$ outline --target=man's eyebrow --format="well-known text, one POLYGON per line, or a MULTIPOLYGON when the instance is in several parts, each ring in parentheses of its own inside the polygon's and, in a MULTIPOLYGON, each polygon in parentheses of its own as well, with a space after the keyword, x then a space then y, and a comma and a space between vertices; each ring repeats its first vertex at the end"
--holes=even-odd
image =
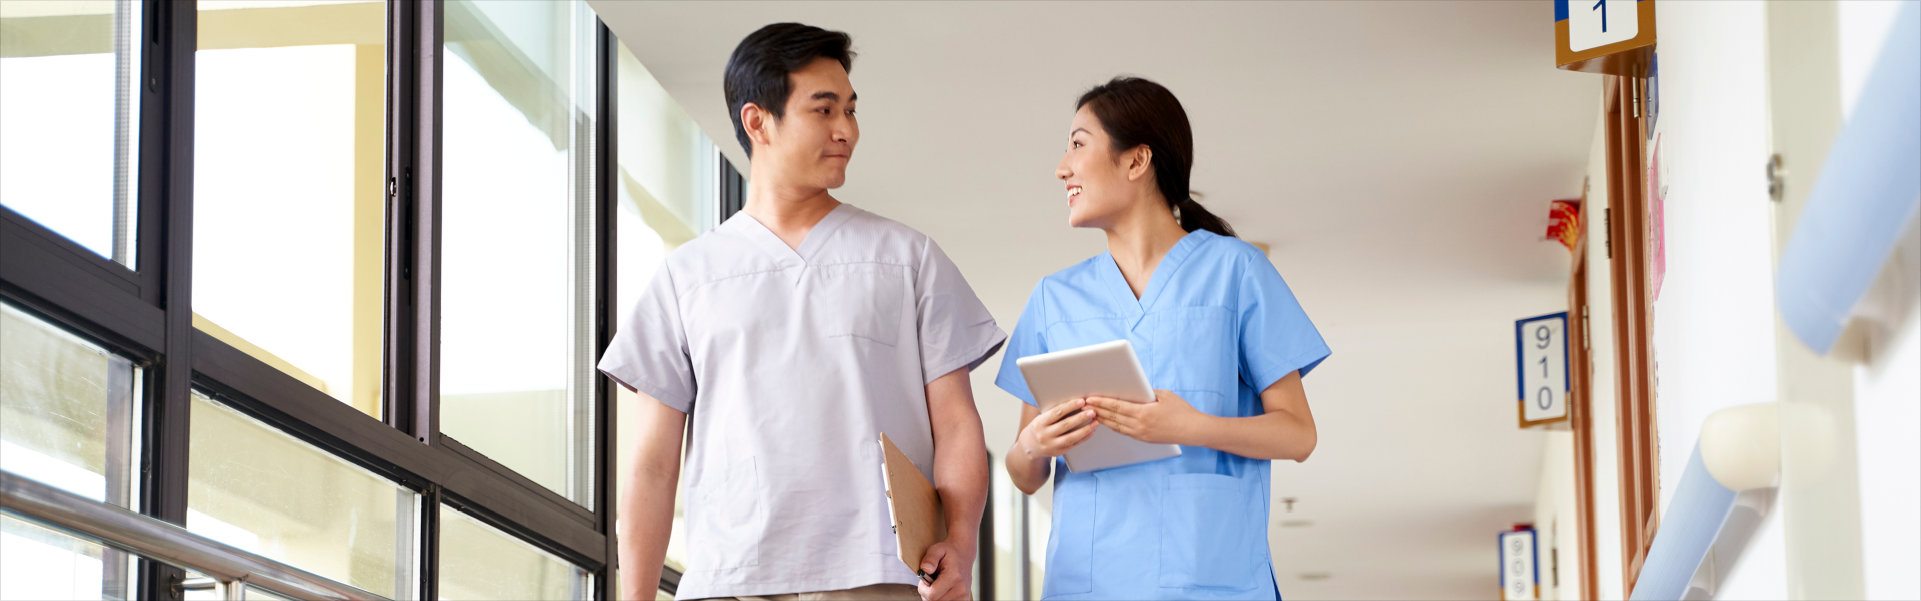
POLYGON ((828 91, 821 91, 813 94, 809 99, 818 100, 840 101, 840 97, 836 92, 828 91))

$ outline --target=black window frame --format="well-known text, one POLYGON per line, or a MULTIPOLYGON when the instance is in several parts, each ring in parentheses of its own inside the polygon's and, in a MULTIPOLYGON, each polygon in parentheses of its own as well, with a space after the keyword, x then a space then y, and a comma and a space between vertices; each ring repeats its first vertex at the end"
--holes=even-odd
MULTIPOLYGON (((593 578, 592 598, 610 600, 618 594, 613 569, 617 555, 613 384, 602 377, 593 389, 592 511, 438 432, 438 364, 440 264, 441 86, 445 0, 391 0, 387 2, 386 254, 382 416, 371 417, 192 326, 194 114, 198 11, 195 2, 143 0, 137 211, 138 261, 133 269, 103 257, 10 209, 0 207, 0 298, 127 358, 143 369, 138 509, 146 515, 184 526, 187 509, 189 416, 194 390, 421 494, 417 595, 438 598, 438 508, 444 503, 584 569, 593 578)), ((616 40, 604 23, 596 23, 595 266, 596 349, 606 347, 616 324, 615 290, 616 40)), ((143 599, 181 599, 183 574, 178 568, 142 560, 134 590, 143 599)), ((661 587, 671 592, 680 574, 664 572, 661 587)))

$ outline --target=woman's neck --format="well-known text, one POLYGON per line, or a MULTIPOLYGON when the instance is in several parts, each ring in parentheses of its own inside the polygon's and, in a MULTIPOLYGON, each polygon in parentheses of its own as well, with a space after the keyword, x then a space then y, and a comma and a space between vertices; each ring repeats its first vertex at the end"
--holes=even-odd
POLYGON ((1137 299, 1142 295, 1156 267, 1169 250, 1187 234, 1167 207, 1165 200, 1156 194, 1133 204, 1136 208, 1104 229, 1107 236, 1109 252, 1137 299))

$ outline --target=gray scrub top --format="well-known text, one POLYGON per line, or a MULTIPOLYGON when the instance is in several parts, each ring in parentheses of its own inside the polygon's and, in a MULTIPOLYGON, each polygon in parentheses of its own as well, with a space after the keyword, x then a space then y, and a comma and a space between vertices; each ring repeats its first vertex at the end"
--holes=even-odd
POLYGON ((677 598, 752 596, 849 589, 877 583, 913 584, 918 579, 896 556, 880 468, 877 436, 884 431, 931 480, 934 452, 924 385, 954 370, 975 368, 999 349, 1006 336, 951 261, 929 237, 901 224, 843 203, 816 224, 796 251, 744 212, 672 253, 622 325, 597 367, 612 378, 690 416, 691 434, 684 463, 687 570, 679 584, 677 598))

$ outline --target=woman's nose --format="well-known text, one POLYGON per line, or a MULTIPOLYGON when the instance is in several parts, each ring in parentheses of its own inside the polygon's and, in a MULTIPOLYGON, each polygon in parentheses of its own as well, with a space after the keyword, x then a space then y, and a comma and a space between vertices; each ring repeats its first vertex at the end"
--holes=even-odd
POLYGON ((1068 167, 1067 157, 1065 155, 1057 166, 1056 173, 1056 178, 1064 181, 1071 177, 1072 173, 1068 167))

